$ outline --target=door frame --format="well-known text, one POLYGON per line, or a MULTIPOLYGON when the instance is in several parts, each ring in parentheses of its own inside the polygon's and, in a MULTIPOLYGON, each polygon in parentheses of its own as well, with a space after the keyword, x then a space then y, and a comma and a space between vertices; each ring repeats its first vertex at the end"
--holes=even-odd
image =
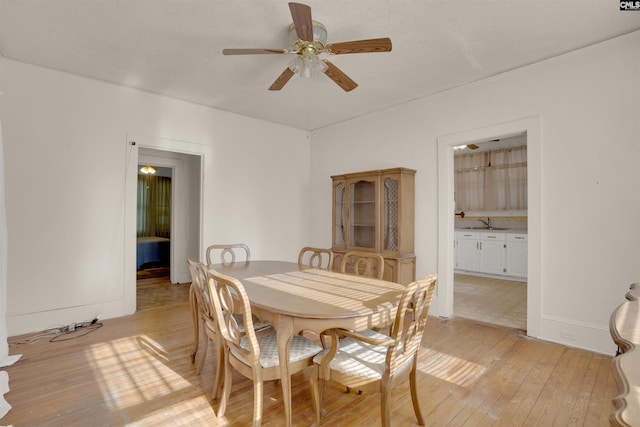
MULTIPOLYGON (((202 144, 156 137, 127 135, 126 142, 125 200, 124 231, 125 235, 124 262, 124 309, 126 313, 134 313, 136 309, 136 244, 137 186, 138 164, 140 160, 139 148, 146 148, 159 151, 198 156, 200 160, 199 169, 199 193, 196 197, 199 203, 198 215, 197 252, 189 255, 201 260, 202 242, 204 231, 204 178, 207 162, 211 161, 212 156, 210 147, 202 144)), ((177 171, 174 167, 172 181, 172 210, 179 209, 178 202, 174 194, 180 190, 175 188, 183 184, 178 183, 177 171)), ((178 261, 174 255, 175 231, 174 224, 175 218, 172 218, 171 257, 171 267, 172 283, 176 271, 174 267, 178 261)), ((170 158, 159 157, 154 159, 165 159, 157 166, 172 167, 164 163, 170 158)), ((182 173, 182 180, 186 174, 182 173)))
POLYGON ((436 304, 438 315, 442 317, 449 317, 453 315, 454 272, 454 235, 455 231, 454 216, 455 205, 454 196, 454 162, 453 147, 466 144, 475 143, 526 133, 527 141, 528 241, 527 314, 527 335, 536 337, 540 335, 541 303, 542 204, 541 190, 542 186, 542 167, 540 117, 534 116, 438 137, 438 253, 438 287, 436 304))

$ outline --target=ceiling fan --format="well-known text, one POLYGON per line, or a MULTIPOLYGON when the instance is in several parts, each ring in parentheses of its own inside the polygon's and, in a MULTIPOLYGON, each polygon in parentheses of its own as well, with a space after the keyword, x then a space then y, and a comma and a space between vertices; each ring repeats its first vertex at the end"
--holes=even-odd
POLYGON ((326 44, 327 30, 323 24, 312 20, 311 9, 308 5, 291 2, 289 8, 293 19, 293 23, 288 30, 294 39, 292 49, 223 49, 223 55, 279 54, 296 54, 296 56, 268 89, 274 91, 282 89, 294 74, 309 78, 323 72, 345 91, 350 91, 357 87, 356 83, 337 67, 326 59, 320 59, 319 54, 326 53, 334 55, 356 53, 389 52, 392 48, 390 38, 382 38, 326 44))

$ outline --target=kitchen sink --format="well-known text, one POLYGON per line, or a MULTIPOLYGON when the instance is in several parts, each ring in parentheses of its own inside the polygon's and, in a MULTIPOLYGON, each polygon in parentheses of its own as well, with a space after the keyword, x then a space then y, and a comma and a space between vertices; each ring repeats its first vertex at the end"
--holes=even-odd
POLYGON ((507 230, 510 228, 502 227, 490 227, 482 226, 479 226, 475 227, 463 227, 460 229, 471 230, 494 230, 499 231, 503 230, 507 230))

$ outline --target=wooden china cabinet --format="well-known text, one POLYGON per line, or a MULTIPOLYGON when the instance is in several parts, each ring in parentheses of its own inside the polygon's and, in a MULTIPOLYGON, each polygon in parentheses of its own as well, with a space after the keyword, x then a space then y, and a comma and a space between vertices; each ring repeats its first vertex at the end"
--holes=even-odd
POLYGON ((381 254, 385 260, 384 279, 406 285, 415 280, 414 225, 414 182, 415 170, 404 168, 393 168, 332 176, 333 212, 332 250, 334 254, 333 270, 339 270, 344 253, 348 251, 367 251, 381 254))

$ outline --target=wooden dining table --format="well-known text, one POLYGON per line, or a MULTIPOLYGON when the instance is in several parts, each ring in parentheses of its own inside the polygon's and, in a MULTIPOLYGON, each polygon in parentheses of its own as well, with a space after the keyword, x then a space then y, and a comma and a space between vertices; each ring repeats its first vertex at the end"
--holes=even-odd
POLYGON ((253 261, 227 264, 217 264, 208 266, 221 273, 238 279, 242 283, 249 298, 253 313, 264 321, 270 321, 277 334, 278 350, 284 406, 287 426, 291 426, 291 387, 289 363, 289 350, 292 337, 302 331, 321 332, 331 328, 344 328, 352 330, 362 330, 390 325, 393 321, 397 305, 405 286, 397 283, 318 269, 299 269, 297 263, 278 261, 253 261))

